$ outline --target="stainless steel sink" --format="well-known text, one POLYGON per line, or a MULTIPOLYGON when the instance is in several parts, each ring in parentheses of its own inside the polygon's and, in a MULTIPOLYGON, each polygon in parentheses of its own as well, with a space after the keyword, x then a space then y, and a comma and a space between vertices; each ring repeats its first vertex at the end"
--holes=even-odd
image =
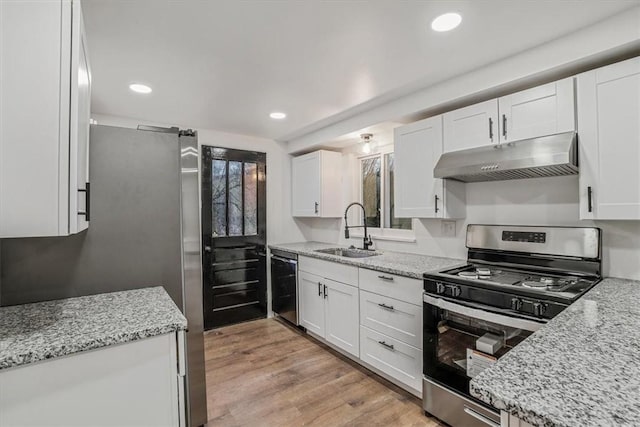
POLYGON ((380 255, 380 253, 374 251, 358 249, 336 248, 330 248, 324 249, 315 250, 315 252, 345 257, 352 258, 365 258, 380 255))

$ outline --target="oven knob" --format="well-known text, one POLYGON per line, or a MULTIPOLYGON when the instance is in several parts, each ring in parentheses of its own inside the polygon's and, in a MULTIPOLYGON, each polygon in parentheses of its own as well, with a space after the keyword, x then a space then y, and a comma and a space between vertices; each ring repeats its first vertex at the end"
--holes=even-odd
POLYGON ((461 295, 461 288, 458 286, 454 286, 456 285, 452 286, 451 287, 451 294, 453 297, 457 297, 461 295))
POLYGON ((436 293, 439 294, 444 294, 446 289, 445 285, 443 283, 437 282, 436 285, 436 293))
POLYGON ((535 302, 537 303, 533 303, 533 314, 536 316, 541 316, 546 312, 546 308, 547 308, 546 304, 539 302, 535 302))
POLYGON ((517 298, 512 298, 511 301, 511 308, 516 311, 519 311, 522 307, 523 304, 521 299, 517 298))

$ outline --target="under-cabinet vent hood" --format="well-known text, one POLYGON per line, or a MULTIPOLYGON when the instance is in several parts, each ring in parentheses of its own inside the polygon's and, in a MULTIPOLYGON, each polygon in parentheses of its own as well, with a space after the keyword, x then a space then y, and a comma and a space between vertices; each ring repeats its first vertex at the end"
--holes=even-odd
POLYGON ((568 132, 548 136, 452 152, 444 153, 440 158, 434 169, 434 177, 450 179, 466 182, 475 182, 571 175, 578 174, 577 143, 577 137, 575 132, 568 132))

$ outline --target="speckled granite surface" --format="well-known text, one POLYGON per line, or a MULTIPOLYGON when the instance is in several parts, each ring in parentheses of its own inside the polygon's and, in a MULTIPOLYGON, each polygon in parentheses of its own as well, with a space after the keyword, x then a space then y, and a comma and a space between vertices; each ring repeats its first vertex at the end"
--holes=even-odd
POLYGON ((107 346, 131 341, 186 329, 187 321, 162 286, 141 289, 14 306, 0 307, 0 370, 26 364, 107 346))
POLYGON ((296 253, 302 255, 346 264, 388 273, 400 275, 419 279, 423 279, 423 274, 427 272, 436 271, 463 264, 467 261, 451 258, 434 257, 430 256, 406 253, 376 250, 380 255, 374 256, 367 258, 349 258, 333 255, 314 252, 315 250, 339 247, 339 245, 313 242, 269 245, 270 248, 283 250, 296 253))
POLYGON ((606 278, 581 298, 488 369, 471 381, 471 394, 481 400, 537 426, 640 426, 640 282, 622 279, 606 278))

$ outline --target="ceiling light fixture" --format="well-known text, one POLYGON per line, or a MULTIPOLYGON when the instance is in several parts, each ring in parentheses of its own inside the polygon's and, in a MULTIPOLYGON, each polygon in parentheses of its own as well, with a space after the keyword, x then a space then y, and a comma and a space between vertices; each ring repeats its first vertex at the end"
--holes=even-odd
POLYGON ((152 90, 149 86, 142 84, 138 83, 134 83, 129 85, 130 90, 131 90, 137 93, 147 94, 152 92, 152 90))
POLYGON ((280 120, 286 118, 287 116, 285 113, 281 112, 273 112, 269 114, 272 119, 280 120))
POLYGON ((374 134, 369 133, 365 133, 360 135, 361 138, 363 143, 362 150, 363 153, 368 154, 371 152, 371 142, 373 135, 374 134))
POLYGON ((458 27, 462 20, 461 14, 456 13, 446 13, 439 16, 434 19, 431 24, 432 29, 437 32, 444 32, 452 30, 457 27, 458 27))

